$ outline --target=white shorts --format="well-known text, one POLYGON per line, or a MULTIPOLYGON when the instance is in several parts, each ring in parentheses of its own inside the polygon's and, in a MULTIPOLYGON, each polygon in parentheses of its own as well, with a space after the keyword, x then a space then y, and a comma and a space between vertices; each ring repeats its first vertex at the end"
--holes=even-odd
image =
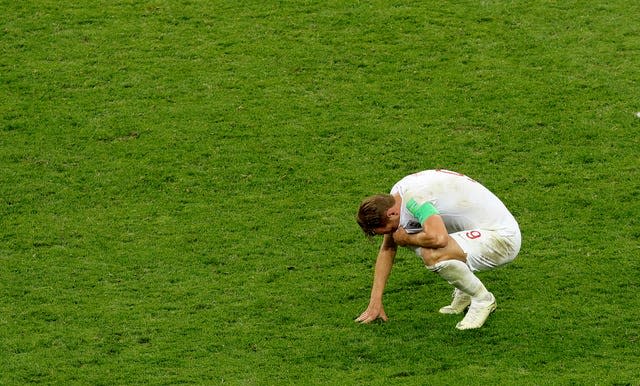
POLYGON ((473 272, 489 270, 503 265, 513 261, 519 252, 521 245, 521 235, 519 229, 516 228, 508 231, 492 231, 480 229, 471 230, 454 233, 450 235, 459 245, 466 254, 467 264, 473 272))

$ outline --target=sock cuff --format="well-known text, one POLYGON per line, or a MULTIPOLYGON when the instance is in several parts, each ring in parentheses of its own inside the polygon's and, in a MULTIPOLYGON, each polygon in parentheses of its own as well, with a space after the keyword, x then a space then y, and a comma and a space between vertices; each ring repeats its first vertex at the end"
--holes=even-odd
POLYGON ((441 263, 443 262, 439 262, 431 266, 426 266, 426 268, 435 273, 438 273, 443 267, 441 263))
POLYGON ((442 260, 444 261, 440 261, 435 264, 431 266, 427 266, 427 268, 433 272, 438 273, 441 269, 458 265, 459 266, 468 267, 465 263, 459 260, 442 260))

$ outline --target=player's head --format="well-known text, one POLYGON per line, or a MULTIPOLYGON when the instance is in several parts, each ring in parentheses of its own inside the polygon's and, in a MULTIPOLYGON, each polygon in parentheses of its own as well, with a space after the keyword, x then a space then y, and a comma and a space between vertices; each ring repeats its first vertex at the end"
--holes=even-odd
POLYGON ((397 218, 400 216, 391 209, 395 206, 395 200, 393 196, 388 194, 381 194, 372 196, 364 199, 360 205, 357 217, 357 222, 365 234, 369 236, 374 236, 378 234, 391 233, 397 228, 397 218))

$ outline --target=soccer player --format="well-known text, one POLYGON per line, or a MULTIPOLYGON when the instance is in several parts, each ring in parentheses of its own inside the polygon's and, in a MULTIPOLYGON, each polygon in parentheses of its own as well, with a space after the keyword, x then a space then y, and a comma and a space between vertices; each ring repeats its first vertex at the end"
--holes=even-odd
POLYGON ((410 248, 421 258, 428 269, 440 276, 454 287, 452 303, 439 309, 442 314, 461 314, 468 308, 466 315, 455 327, 461 330, 480 328, 496 307, 496 300, 474 273, 491 269, 510 263, 518 254, 521 244, 521 236, 518 223, 499 198, 479 183, 464 175, 446 170, 427 170, 407 176, 395 184, 389 194, 376 195, 365 199, 360 205, 357 220, 363 231, 370 236, 383 235, 383 240, 375 263, 374 278, 368 308, 355 320, 364 324, 378 319, 387 320, 382 301, 384 288, 392 268, 398 245, 410 248))

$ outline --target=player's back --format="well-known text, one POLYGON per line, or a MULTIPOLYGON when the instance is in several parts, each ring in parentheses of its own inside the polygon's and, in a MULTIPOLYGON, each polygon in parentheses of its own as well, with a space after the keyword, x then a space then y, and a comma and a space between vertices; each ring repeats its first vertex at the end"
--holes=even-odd
POLYGON ((499 198, 484 186, 467 176, 447 170, 428 170, 407 176, 397 183, 395 188, 400 193, 404 202, 414 199, 418 202, 431 202, 442 217, 449 232, 453 232, 466 229, 480 228, 487 229, 501 229, 509 226, 516 221, 499 198))

